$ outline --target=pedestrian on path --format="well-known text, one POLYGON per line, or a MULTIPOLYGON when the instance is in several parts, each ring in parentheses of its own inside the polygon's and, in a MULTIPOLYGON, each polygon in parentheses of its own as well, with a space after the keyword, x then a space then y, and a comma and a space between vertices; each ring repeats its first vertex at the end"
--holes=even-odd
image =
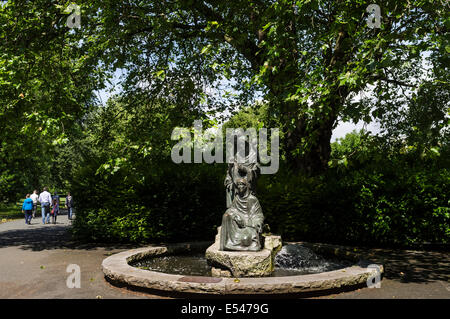
POLYGON ((56 200, 55 199, 57 200, 58 207, 60 203, 60 197, 56 191, 55 190, 53 197, 52 195, 52 200, 56 200))
POLYGON ((67 207, 68 213, 68 219, 71 220, 72 220, 73 210, 73 197, 72 197, 70 192, 68 192, 66 197, 65 204, 66 209, 67 207))
POLYGON ((34 189, 33 194, 30 195, 31 200, 32 198, 33 204, 32 217, 35 218, 36 210, 37 210, 37 206, 39 195, 37 194, 37 190, 35 190, 34 189))
POLYGON ((43 192, 39 195, 39 199, 38 199, 41 204, 42 221, 44 225, 46 223, 50 223, 50 208, 52 204, 52 197, 50 193, 48 192, 48 188, 44 186, 43 192))
POLYGON ((22 213, 26 214, 25 215, 25 222, 26 224, 30 224, 32 216, 33 204, 33 202, 31 198, 30 199, 30 194, 26 194, 26 198, 23 203, 22 208, 22 213))
POLYGON ((56 220, 59 212, 59 204, 57 199, 55 197, 53 200, 53 207, 51 211, 52 221, 53 224, 56 224, 56 220))

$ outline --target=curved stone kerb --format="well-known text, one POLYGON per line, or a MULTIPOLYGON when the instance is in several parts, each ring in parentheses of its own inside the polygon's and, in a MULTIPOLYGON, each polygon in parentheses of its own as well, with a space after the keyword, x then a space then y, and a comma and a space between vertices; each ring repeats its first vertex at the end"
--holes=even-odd
MULTIPOLYGON (((133 286, 166 291, 207 294, 283 294, 320 291, 364 284, 370 276, 377 276, 377 270, 373 268, 364 268, 357 266, 348 267, 343 269, 315 274, 280 277, 238 278, 223 278, 219 281, 216 277, 176 275, 140 269, 127 264, 149 256, 157 256, 171 251, 170 246, 164 247, 146 247, 125 251, 108 257, 102 261, 103 272, 109 279, 133 286)), ((383 272, 383 265, 378 265, 381 272, 383 272)), ((177 249, 181 248, 178 243, 177 249)))

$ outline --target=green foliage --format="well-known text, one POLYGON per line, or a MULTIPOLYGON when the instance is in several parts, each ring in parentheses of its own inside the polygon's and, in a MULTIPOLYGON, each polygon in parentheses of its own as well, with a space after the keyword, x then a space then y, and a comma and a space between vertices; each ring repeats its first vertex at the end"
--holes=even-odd
POLYGON ((268 104, 256 104, 249 107, 244 108, 232 116, 223 126, 224 134, 227 128, 243 128, 244 130, 250 128, 254 128, 256 129, 264 127, 268 127, 267 125, 269 121, 268 110, 268 104))
POLYGON ((0 219, 16 219, 24 217, 24 215, 21 210, 22 206, 22 203, 10 203, 8 204, 0 203, 0 219))
POLYGON ((283 171, 275 176, 264 176, 260 181, 259 193, 266 218, 272 230, 281 234, 285 240, 300 240, 369 245, 393 245, 406 246, 416 243, 450 243, 450 190, 449 149, 443 150, 442 156, 437 157, 431 153, 424 157, 418 159, 417 149, 405 148, 408 152, 401 153, 364 134, 351 133, 333 145, 333 153, 337 159, 347 158, 347 163, 338 163, 321 176, 307 177, 283 171), (360 145, 361 137, 366 139, 364 145, 360 145))
POLYGON ((408 103, 407 107, 399 108, 397 98, 392 98, 392 108, 381 114, 378 114, 383 131, 383 135, 387 138, 395 141, 397 136, 402 136, 408 145, 419 149, 423 152, 427 152, 434 147, 441 147, 450 142, 450 90, 448 84, 436 82, 426 81, 417 92, 413 93, 411 99, 408 103))
POLYGON ((71 188, 74 198, 84 198, 77 202, 77 216, 73 231, 78 238, 86 238, 105 241, 167 241, 200 239, 207 235, 214 236, 215 228, 221 221, 222 207, 224 203, 223 184, 224 165, 192 164, 173 164, 169 153, 175 142, 169 139, 174 126, 191 126, 193 119, 188 117, 179 118, 179 109, 160 100, 152 105, 143 104, 129 111, 120 99, 109 101, 108 105, 90 114, 87 121, 88 127, 83 138, 74 147, 82 153, 81 161, 71 175, 71 188), (152 116, 147 115, 150 107, 153 111, 152 116))
POLYGON ((73 190, 74 196, 87 198, 77 205, 77 217, 74 225, 73 232, 78 238, 102 241, 146 242, 199 240, 214 237, 216 227, 220 225, 222 212, 224 207, 223 187, 222 183, 224 167, 217 167, 203 164, 179 165, 171 163, 159 163, 157 171, 149 171, 142 176, 143 182, 138 184, 132 182, 119 172, 112 177, 105 180, 94 173, 95 167, 86 168, 82 174, 85 182, 81 185, 74 185, 73 190))
MULTIPOLYGON (((261 97, 267 102, 269 118, 279 123, 284 133, 282 143, 287 153, 290 165, 305 169, 311 173, 318 173, 327 167, 331 149, 329 144, 332 130, 339 118, 369 121, 394 108, 392 101, 400 91, 418 89, 428 78, 433 85, 440 83, 448 89, 448 60, 446 31, 448 27, 448 9, 443 1, 379 1, 382 13, 380 29, 368 28, 366 7, 374 2, 370 0, 346 1, 323 0, 293 1, 284 0, 270 1, 237 0, 233 1, 165 1, 159 2, 81 1, 83 27, 69 34, 83 51, 87 50, 86 60, 102 66, 95 70, 100 79, 104 75, 102 71, 126 70, 122 83, 125 96, 140 103, 164 97, 179 108, 180 114, 209 111, 211 115, 226 114, 222 111, 252 104, 261 97), (354 97, 375 85, 374 98, 355 102, 354 97), (422 65, 424 61, 429 62, 431 72, 424 72, 422 65)), ((33 18, 45 2, 27 9, 33 18)), ((93 65, 80 60, 81 67, 93 65)), ((395 107, 405 106, 404 100, 395 107)))
POLYGON ((2 1, 0 9, 0 85, 0 201, 14 201, 33 189, 48 186, 55 188, 65 187, 61 178, 53 178, 57 173, 55 169, 55 158, 63 145, 67 143, 71 130, 95 102, 94 90, 104 87, 105 74, 94 57, 99 48, 87 47, 87 42, 80 33, 70 31, 65 24, 68 15, 63 14, 53 1, 45 0, 30 1, 2 1))
POLYGON ((72 232, 81 238, 111 241, 162 241, 212 238, 224 210, 223 165, 174 165, 170 159, 171 133, 174 126, 190 127, 195 119, 203 119, 209 127, 213 121, 207 119, 243 107, 224 127, 280 127, 286 166, 306 169, 310 176, 283 168, 276 176, 262 176, 259 197, 271 228, 289 239, 377 244, 408 244, 420 241, 449 242, 448 104, 448 9, 442 1, 381 1, 382 19, 381 29, 369 29, 366 22, 369 0, 347 1, 248 1, 81 1, 82 28, 69 30, 66 26, 65 3, 55 3, 49 0, 26 1, 10 0, 0 7, 0 201, 15 201, 33 188, 51 185, 52 190, 71 189, 76 199, 78 215, 72 232), (382 138, 356 133, 330 146, 330 137, 338 119, 369 122, 378 118, 384 130, 382 138), (99 108, 94 92, 105 87, 108 77, 119 68, 125 72, 121 80, 123 93, 99 108), (264 105, 245 108, 263 97, 264 105), (355 98, 369 89, 374 93, 360 99, 355 98))
MULTIPOLYGON (((379 138, 363 133, 354 132, 333 144, 333 166, 324 174, 312 177, 292 172, 284 164, 276 175, 262 175, 259 181, 258 194, 266 219, 273 233, 281 234, 285 240, 299 240, 363 245, 404 246, 422 242, 450 243, 450 219, 449 186, 450 177, 448 149, 441 149, 441 157, 431 152, 422 157, 417 155, 417 149, 383 143, 379 138), (347 158, 347 164, 338 161, 347 158)), ((223 179, 225 165, 190 164, 174 165, 169 158, 156 162, 146 162, 149 169, 138 168, 137 158, 118 169, 97 170, 105 160, 91 158, 83 163, 74 179, 73 191, 76 197, 84 198, 77 208, 77 218, 72 232, 79 238, 101 241, 149 242, 166 241, 211 240, 225 210, 223 179), (139 178, 133 176, 137 170, 139 178)))

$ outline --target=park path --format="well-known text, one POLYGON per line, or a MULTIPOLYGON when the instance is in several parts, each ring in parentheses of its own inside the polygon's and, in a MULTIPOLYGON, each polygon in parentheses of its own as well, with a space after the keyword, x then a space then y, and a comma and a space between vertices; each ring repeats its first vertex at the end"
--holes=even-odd
POLYGON ((72 241, 67 230, 71 224, 66 215, 59 215, 56 224, 49 224, 43 225, 40 216, 33 219, 30 226, 21 219, 0 224, 0 298, 41 298, 82 299, 87 298, 91 299, 100 298, 149 298, 153 296, 114 287, 104 280, 101 264, 103 259, 112 254, 129 248, 123 247, 82 245, 72 241), (81 274, 81 288, 68 288, 66 282, 70 274, 66 271, 68 264, 76 264, 80 266, 81 274))
MULTIPOLYGON (((80 298, 162 298, 162 297, 112 286, 104 278, 101 266, 102 260, 110 255, 134 247, 132 246, 115 246, 82 244, 72 241, 68 232, 71 223, 65 215, 60 215, 56 224, 43 225, 40 217, 32 219, 32 225, 26 225, 22 219, 0 224, 0 298, 58 298, 65 299, 80 298), (81 274, 81 288, 68 288, 66 282, 69 275, 66 271, 69 264, 76 264, 80 266, 81 274)), ((381 288, 365 288, 354 291, 320 297, 321 298, 424 298, 441 298, 450 299, 450 254, 446 252, 438 252, 377 249, 368 251, 368 257, 375 262, 383 263, 385 267, 385 276, 381 283, 381 288)))
POLYGON ((340 294, 330 295, 321 298, 353 299, 450 299, 450 254, 447 249, 447 252, 388 249, 365 249, 361 249, 368 259, 376 263, 383 264, 385 271, 380 288, 365 288, 340 294))

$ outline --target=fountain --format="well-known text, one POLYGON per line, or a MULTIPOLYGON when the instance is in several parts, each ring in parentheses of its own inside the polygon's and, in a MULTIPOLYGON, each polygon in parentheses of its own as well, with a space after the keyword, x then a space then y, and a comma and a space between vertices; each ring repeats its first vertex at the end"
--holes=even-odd
POLYGON ((148 247, 130 250, 110 256, 103 261, 102 266, 106 278, 113 282, 119 282, 132 287, 148 288, 159 291, 219 295, 268 294, 295 294, 307 292, 325 293, 338 288, 360 287, 371 283, 374 278, 380 278, 384 267, 364 260, 357 250, 345 247, 324 244, 298 243, 283 244, 280 236, 264 233, 264 216, 255 192, 256 181, 259 175, 259 166, 255 159, 255 153, 250 150, 242 164, 236 160, 236 154, 233 162, 229 164, 225 181, 227 200, 227 209, 223 215, 214 243, 207 242, 187 243, 148 247))

